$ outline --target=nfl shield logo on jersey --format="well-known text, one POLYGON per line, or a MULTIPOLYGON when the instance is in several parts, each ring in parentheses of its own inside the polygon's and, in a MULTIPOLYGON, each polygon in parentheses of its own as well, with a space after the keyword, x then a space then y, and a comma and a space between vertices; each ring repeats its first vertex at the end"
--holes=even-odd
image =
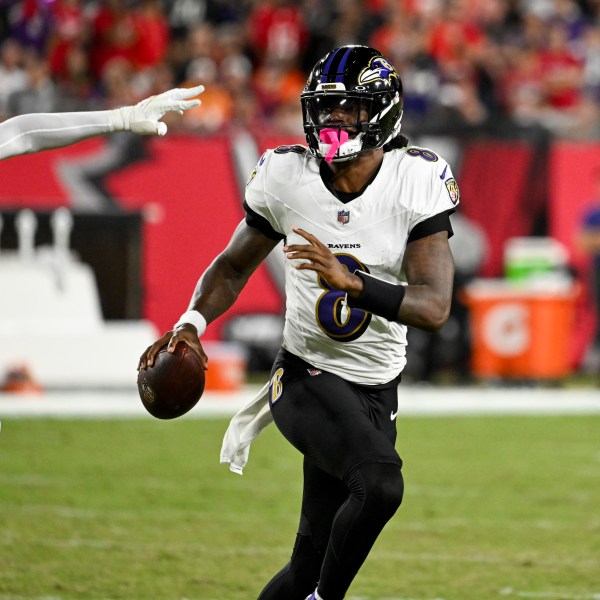
POLYGON ((350 218, 350 211, 340 210, 338 213, 337 220, 342 224, 346 224, 349 222, 350 218))

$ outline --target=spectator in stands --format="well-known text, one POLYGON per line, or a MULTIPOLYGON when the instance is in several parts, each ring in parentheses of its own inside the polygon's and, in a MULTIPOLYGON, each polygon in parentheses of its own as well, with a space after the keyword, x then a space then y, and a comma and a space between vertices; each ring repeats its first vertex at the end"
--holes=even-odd
POLYGON ((573 0, 554 0, 553 5, 553 13, 550 20, 555 23, 559 23, 565 28, 569 42, 572 44, 578 43, 584 35, 586 24, 581 8, 577 2, 573 0))
POLYGON ((590 274, 590 292, 595 312, 596 322, 596 328, 583 362, 583 371, 590 374, 600 375, 600 168, 595 175, 596 190, 589 207, 582 218, 579 239, 580 247, 591 257, 590 274))
POLYGON ((87 42, 89 37, 88 23, 84 13, 84 9, 81 0, 56 0, 52 5, 52 31, 46 51, 52 75, 57 78, 64 78, 66 74, 69 51, 75 47, 82 49, 87 42))
POLYGON ((584 43, 582 44, 583 68, 583 91, 585 95, 596 103, 600 102, 600 24, 594 24, 587 26, 584 35, 584 43))
POLYGON ((0 118, 7 115, 8 107, 8 99, 12 93, 24 90, 27 86, 28 82, 27 76, 23 67, 24 56, 22 46, 15 40, 10 38, 4 41, 0 49, 0 118))
POLYGON ((138 46, 140 33, 136 23, 135 14, 128 7, 126 0, 103 0, 91 24, 91 46, 90 53, 92 71, 97 79, 101 78, 104 70, 108 63, 115 59, 126 60, 133 65, 137 63, 135 53, 138 46))
POLYGON ((466 77, 473 77, 479 54, 486 41, 484 33, 474 21, 468 20, 462 12, 459 2, 454 1, 449 3, 448 7, 445 11, 441 11, 438 17, 432 25, 428 35, 428 51, 437 64, 443 79, 447 79, 452 81, 466 77))
POLYGON ((168 22, 162 10, 162 0, 141 0, 134 13, 136 27, 138 31, 136 44, 133 55, 134 64, 136 68, 141 69, 151 67, 156 65, 166 57, 170 35, 168 22))
MULTIPOLYGON (((434 129, 440 124, 484 127, 505 117, 522 125, 543 128, 558 137, 594 139, 600 136, 600 32, 600 4, 570 0, 534 2, 506 2, 502 0, 452 0, 444 3, 391 0, 135 0, 98 0, 89 4, 83 0, 6 0, 4 25, 0 21, 0 33, 41 51, 50 62, 53 81, 68 100, 67 111, 86 103, 95 108, 105 66, 113 59, 128 60, 137 85, 145 88, 155 75, 142 72, 154 67, 173 74, 175 86, 184 83, 192 70, 207 70, 206 58, 215 62, 215 81, 249 116, 256 107, 262 128, 291 122, 292 115, 282 100, 265 97, 275 87, 294 89, 323 50, 346 43, 368 43, 391 56, 405 80, 407 113, 415 127, 434 129), (202 59, 204 66, 188 67, 195 59, 202 59), (249 76, 256 88, 249 92, 246 85, 249 76), (276 77, 282 80, 280 87, 273 84, 276 77)), ((9 76, 0 65, 0 115, 10 86, 1 85, 11 79, 18 86, 18 68, 9 76)), ((236 111, 226 109, 224 118, 239 121, 236 111)), ((215 129, 197 128, 190 118, 191 128, 208 132, 215 129)))
POLYGON ((379 23, 376 17, 361 0, 337 0, 335 7, 334 20, 330 29, 329 43, 333 47, 340 46, 346 44, 363 44, 368 41, 374 29, 379 23))
POLYGON ((292 61, 298 58, 306 47, 308 40, 308 34, 303 15, 296 2, 289 0, 257 0, 248 18, 249 40, 260 64, 268 60, 287 61, 292 61))
POLYGON ((233 116, 233 99, 222 78, 219 70, 220 66, 216 61, 218 42, 218 37, 215 28, 205 23, 190 31, 189 40, 189 60, 186 69, 185 86, 196 85, 202 81, 207 88, 202 99, 202 110, 189 110, 184 117, 184 122, 187 128, 201 133, 211 134, 222 131, 233 116))
POLYGON ((545 102, 552 109, 565 110, 570 111, 577 108, 581 100, 582 62, 568 46, 568 33, 565 25, 557 22, 551 25, 548 30, 547 44, 539 52, 539 59, 542 81, 544 86, 545 102))
POLYGON ((240 28, 234 25, 223 25, 218 28, 217 37, 218 42, 217 49, 219 64, 219 77, 220 83, 228 92, 233 104, 229 126, 234 130, 241 128, 254 133, 264 133, 266 126, 264 122, 253 86, 253 80, 254 70, 252 62, 245 52, 244 43, 245 39, 240 28))
POLYGON ((24 0, 17 2, 11 2, 10 14, 9 16, 11 29, 10 34, 13 38, 18 40, 24 47, 33 49, 40 55, 45 52, 52 25, 51 3, 44 0, 24 0))
MULTIPOLYGON (((55 80, 61 90, 64 103, 60 110, 69 111, 77 111, 95 108, 100 101, 90 68, 89 55, 82 45, 75 44, 69 46, 64 56, 64 63, 60 76, 56 75, 55 80)), ((174 86, 170 84, 160 89, 167 89, 174 86)))
POLYGON ((267 118, 274 118, 281 106, 292 101, 298 105, 297 99, 305 84, 306 78, 295 63, 279 60, 273 58, 264 62, 254 73, 254 88, 259 105, 263 114, 267 118))
POLYGON ((505 111, 520 125, 525 126, 537 123, 544 100, 543 84, 539 64, 539 57, 535 50, 527 46, 516 46, 506 53, 507 67, 500 81, 501 101, 505 111))
POLYGON ((36 51, 30 50, 25 55, 25 71, 27 79, 27 84, 25 88, 14 92, 7 99, 7 111, 11 116, 29 113, 48 113, 61 111, 62 92, 51 77, 48 61, 45 57, 37 55, 36 51))
POLYGON ((197 58, 188 66, 188 77, 185 83, 185 87, 197 85, 202 81, 206 87, 201 110, 192 109, 184 115, 184 122, 187 128, 200 133, 211 134, 223 131, 233 116, 233 100, 227 89, 218 82, 218 67, 211 58, 206 56, 197 58))

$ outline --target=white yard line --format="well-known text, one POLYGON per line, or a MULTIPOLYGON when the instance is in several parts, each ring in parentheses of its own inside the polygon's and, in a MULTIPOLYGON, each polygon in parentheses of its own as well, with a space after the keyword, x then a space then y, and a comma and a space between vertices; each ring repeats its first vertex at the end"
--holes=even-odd
MULTIPOLYGON (((600 390, 593 388, 579 388, 573 389, 533 387, 442 387, 399 385, 399 414, 412 416, 529 415, 559 415, 600 414, 600 390)), ((74 390, 54 391, 38 394, 18 394, 0 393, 0 418, 41 417, 120 418, 139 417, 151 419, 141 404, 136 389, 121 391, 88 391, 74 390)), ((232 393, 207 391, 193 410, 182 418, 228 417, 232 415, 254 397, 261 386, 253 385, 232 393)))
POLYGON ((566 593, 559 591, 553 591, 535 592, 531 591, 515 590, 511 587, 507 587, 499 591, 501 596, 508 597, 526 598, 535 599, 562 600, 600 600, 600 591, 596 592, 584 592, 576 594, 566 593))

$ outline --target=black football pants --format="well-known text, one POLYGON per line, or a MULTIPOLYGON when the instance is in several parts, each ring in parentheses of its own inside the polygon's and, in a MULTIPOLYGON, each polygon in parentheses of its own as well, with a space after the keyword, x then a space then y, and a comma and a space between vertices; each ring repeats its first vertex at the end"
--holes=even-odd
POLYGON ((342 600, 382 529, 400 505, 403 493, 402 463, 395 449, 398 379, 379 386, 358 386, 330 373, 316 369, 283 349, 273 365, 270 402, 274 421, 282 433, 304 456, 304 486, 299 530, 290 562, 270 581, 260 595, 258 600, 304 600, 318 585, 319 593, 325 600, 342 600))

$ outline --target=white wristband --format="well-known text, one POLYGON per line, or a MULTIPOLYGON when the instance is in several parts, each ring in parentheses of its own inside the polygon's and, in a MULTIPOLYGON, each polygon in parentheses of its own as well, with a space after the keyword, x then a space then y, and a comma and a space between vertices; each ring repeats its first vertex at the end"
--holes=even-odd
POLYGON ((206 330, 207 326, 206 320, 201 313, 195 310, 191 310, 182 314, 178 322, 174 325, 174 329, 175 329, 185 324, 191 324, 196 328, 198 337, 202 336, 206 330))
POLYGON ((109 123, 112 131, 118 132, 130 130, 130 120, 132 107, 124 107, 115 109, 108 110, 109 123))

